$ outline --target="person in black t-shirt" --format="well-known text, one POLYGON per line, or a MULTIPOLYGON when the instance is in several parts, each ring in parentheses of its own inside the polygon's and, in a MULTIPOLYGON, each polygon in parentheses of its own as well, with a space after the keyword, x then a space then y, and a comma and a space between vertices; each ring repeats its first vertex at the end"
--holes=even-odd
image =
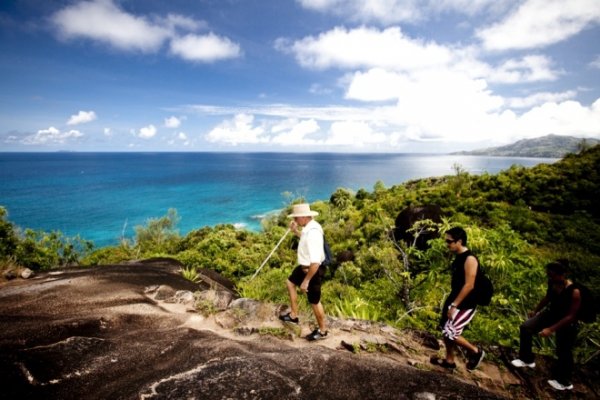
POLYGON ((446 301, 442 310, 440 325, 442 329, 443 339, 446 349, 446 357, 442 359, 434 356, 429 360, 434 364, 449 369, 457 368, 454 360, 456 348, 460 346, 468 351, 467 369, 471 370, 477 368, 485 356, 485 352, 465 339, 461 334, 476 313, 476 302, 474 290, 476 278, 480 263, 467 247, 467 234, 462 228, 456 227, 447 231, 445 240, 449 251, 456 255, 451 267, 452 272, 451 285, 451 292, 446 301))
POLYGON ((548 278, 548 288, 545 296, 530 314, 527 320, 520 326, 520 344, 519 357, 510 363, 516 368, 536 368, 532 348, 533 335, 538 334, 544 338, 556 333, 556 351, 558 360, 552 371, 553 378, 547 383, 557 390, 572 390, 571 376, 574 364, 573 357, 573 348, 577 335, 578 328, 577 323, 577 313, 581 304, 581 295, 580 291, 567 276, 568 272, 568 261, 557 261, 547 265, 546 270, 548 278))

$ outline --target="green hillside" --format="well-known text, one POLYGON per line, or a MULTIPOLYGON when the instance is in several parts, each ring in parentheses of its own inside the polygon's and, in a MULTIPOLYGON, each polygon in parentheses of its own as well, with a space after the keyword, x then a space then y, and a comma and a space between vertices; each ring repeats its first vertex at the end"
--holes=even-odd
POLYGON ((452 154, 465 155, 502 156, 523 157, 561 158, 570 153, 577 153, 584 149, 600 144, 600 140, 596 139, 590 139, 578 138, 570 136, 563 136, 550 134, 550 135, 532 139, 524 139, 508 145, 468 151, 457 152, 452 154))

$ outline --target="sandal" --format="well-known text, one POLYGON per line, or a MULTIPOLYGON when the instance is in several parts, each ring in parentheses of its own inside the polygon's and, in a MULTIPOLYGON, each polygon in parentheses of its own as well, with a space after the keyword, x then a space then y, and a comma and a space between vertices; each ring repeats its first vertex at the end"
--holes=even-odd
POLYGON ((430 363, 437 366, 447 369, 452 370, 456 368, 456 364, 447 362, 447 360, 436 356, 432 356, 430 359, 430 363))

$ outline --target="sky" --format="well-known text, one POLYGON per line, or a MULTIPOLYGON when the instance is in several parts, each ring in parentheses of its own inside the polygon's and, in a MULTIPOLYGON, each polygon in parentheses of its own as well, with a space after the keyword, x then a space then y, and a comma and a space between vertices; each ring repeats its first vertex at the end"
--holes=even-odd
POLYGON ((0 151, 245 151, 441 153, 495 146, 551 134, 600 139, 600 0, 97 0, 0 0, 0 151))

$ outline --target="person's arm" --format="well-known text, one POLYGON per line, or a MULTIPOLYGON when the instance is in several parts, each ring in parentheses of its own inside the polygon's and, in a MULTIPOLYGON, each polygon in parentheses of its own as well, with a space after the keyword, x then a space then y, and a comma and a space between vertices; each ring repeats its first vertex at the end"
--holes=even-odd
POLYGON ((301 233, 298 229, 298 225, 296 221, 292 220, 289 225, 290 230, 298 237, 302 236, 301 235, 301 233))
POLYGON ((581 303, 581 295, 579 289, 575 288, 572 292, 571 306, 569 310, 566 315, 553 325, 549 327, 544 329, 540 332, 540 336, 546 337, 550 335, 563 327, 571 323, 577 319, 577 313, 580 307, 581 303))
POLYGON ((304 292, 308 292, 308 286, 311 279, 317 272, 320 266, 320 263, 311 263, 304 279, 300 287, 304 292))
POLYGON ((532 317, 538 314, 543 308, 547 306, 550 300, 548 294, 546 294, 544 298, 542 298, 538 304, 534 309, 534 310, 529 313, 529 317, 532 317))
POLYGON ((460 304, 474 288, 478 265, 477 259, 473 256, 470 256, 466 259, 464 267, 465 279, 465 283, 457 296, 450 305, 448 311, 448 318, 452 319, 455 310, 460 304))

